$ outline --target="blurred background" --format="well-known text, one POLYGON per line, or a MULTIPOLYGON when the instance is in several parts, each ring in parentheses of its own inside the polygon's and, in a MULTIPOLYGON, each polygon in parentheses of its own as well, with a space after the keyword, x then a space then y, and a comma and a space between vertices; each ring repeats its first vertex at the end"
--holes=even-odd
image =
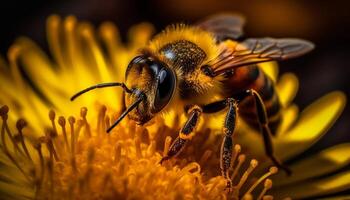
MULTIPOLYGON (((170 23, 181 22, 191 23, 211 14, 224 11, 236 12, 246 16, 247 22, 245 29, 246 37, 261 37, 265 36, 278 37, 298 37, 310 40, 316 44, 316 49, 311 53, 301 58, 280 63, 281 67, 280 72, 295 72, 300 80, 300 88, 295 101, 302 109, 313 101, 329 92, 336 90, 343 90, 349 98, 350 90, 350 33, 345 30, 350 30, 350 20, 349 3, 340 0, 324 1, 310 0, 306 1, 296 0, 272 0, 268 1, 256 0, 249 1, 221 0, 170 0, 164 1, 160 0, 142 1, 130 0, 126 1, 118 0, 45 0, 27 1, 13 0, 2 2, 0 6, 0 22, 1 26, 0 37, 0 54, 5 55, 8 48, 16 37, 24 35, 30 37, 47 51, 45 27, 47 17, 54 13, 63 16, 74 15, 80 20, 87 20, 97 25, 106 20, 114 22, 125 37, 128 28, 134 24, 145 21, 153 23, 158 31, 170 23)), ((324 148, 333 144, 350 141, 350 108, 348 105, 340 118, 325 137, 314 147, 309 151, 314 151, 320 148, 324 148)))

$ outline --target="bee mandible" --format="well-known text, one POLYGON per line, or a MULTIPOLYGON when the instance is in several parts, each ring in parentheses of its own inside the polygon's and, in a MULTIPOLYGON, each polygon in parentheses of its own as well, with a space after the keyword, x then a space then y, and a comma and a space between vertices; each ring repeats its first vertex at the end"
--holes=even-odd
POLYGON ((242 39, 244 20, 241 16, 229 14, 218 14, 210 17, 192 26, 188 26, 183 24, 171 25, 150 40, 147 46, 140 48, 139 54, 130 61, 125 73, 125 83, 103 83, 92 86, 74 95, 71 100, 88 91, 98 88, 119 86, 123 88, 126 108, 119 118, 107 129, 107 134, 126 116, 142 125, 161 113, 172 110, 179 114, 187 113, 188 119, 160 163, 177 155, 183 150, 186 144, 194 135, 196 126, 201 116, 226 110, 226 115, 222 131, 224 135, 220 153, 220 167, 222 175, 227 179, 229 188, 230 180, 228 174, 231 164, 234 132, 238 115, 249 125, 261 132, 266 154, 276 166, 290 174, 290 170, 286 167, 275 157, 271 138, 275 135, 281 120, 281 105, 273 81, 256 65, 263 62, 284 60, 300 56, 312 50, 314 46, 310 41, 292 38, 277 39, 273 38, 254 38, 242 39))

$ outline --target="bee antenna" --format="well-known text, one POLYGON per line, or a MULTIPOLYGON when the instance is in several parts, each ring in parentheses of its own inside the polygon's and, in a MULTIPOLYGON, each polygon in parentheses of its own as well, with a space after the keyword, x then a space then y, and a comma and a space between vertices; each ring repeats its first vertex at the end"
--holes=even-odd
POLYGON ((81 95, 91 90, 93 90, 99 88, 110 87, 114 87, 118 86, 122 87, 124 91, 128 93, 132 93, 132 89, 131 91, 124 83, 114 82, 110 82, 112 83, 103 83, 91 86, 83 90, 82 90, 71 97, 70 100, 72 101, 74 100, 81 95))
POLYGON ((142 102, 141 101, 145 98, 144 95, 141 95, 132 105, 127 108, 115 122, 107 129, 107 133, 111 133, 110 132, 114 127, 118 125, 121 120, 130 112, 137 107, 138 104, 142 102))

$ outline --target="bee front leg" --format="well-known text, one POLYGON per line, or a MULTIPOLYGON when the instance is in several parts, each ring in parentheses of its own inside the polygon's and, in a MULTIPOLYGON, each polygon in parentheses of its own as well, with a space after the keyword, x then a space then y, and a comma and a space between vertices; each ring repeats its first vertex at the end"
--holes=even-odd
POLYGON ((237 105, 236 101, 232 98, 228 98, 226 102, 226 104, 229 108, 227 112, 224 124, 223 130, 224 136, 221 147, 220 156, 220 167, 222 175, 227 181, 227 188, 231 188, 232 185, 231 180, 229 175, 229 171, 231 168, 232 151, 233 147, 233 140, 232 138, 236 124, 237 106, 237 105))
POLYGON ((193 105, 195 106, 192 106, 188 109, 189 117, 187 121, 181 130, 178 137, 176 139, 172 144, 169 149, 166 156, 165 156, 161 159, 160 164, 165 161, 173 157, 178 155, 184 148, 188 141, 191 140, 194 135, 194 130, 197 124, 199 118, 202 112, 202 110, 199 106, 193 105))

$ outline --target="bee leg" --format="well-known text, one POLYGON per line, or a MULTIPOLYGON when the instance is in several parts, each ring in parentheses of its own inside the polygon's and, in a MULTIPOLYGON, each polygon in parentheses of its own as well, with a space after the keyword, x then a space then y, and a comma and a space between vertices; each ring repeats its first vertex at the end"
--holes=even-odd
POLYGON ((255 104, 257 115, 258 120, 263 137, 264 145, 266 154, 277 167, 282 169, 289 175, 291 174, 291 170, 289 168, 285 166, 275 157, 274 152, 272 141, 272 134, 270 129, 268 125, 268 119, 266 109, 262 99, 260 95, 254 90, 246 90, 239 98, 241 101, 244 97, 249 96, 253 96, 255 104))
POLYGON ((232 154, 233 144, 233 140, 232 138, 236 124, 237 106, 236 102, 233 98, 229 98, 226 100, 226 104, 229 108, 227 112, 225 120, 223 129, 223 133, 225 134, 222 142, 220 154, 220 167, 222 175, 227 181, 227 188, 231 188, 232 187, 232 183, 229 175, 229 171, 232 166, 231 165, 232 154))
POLYGON ((197 124, 199 118, 202 112, 202 109, 198 106, 190 106, 192 107, 188 109, 189 117, 187 121, 181 130, 178 137, 176 139, 172 144, 169 149, 166 156, 165 156, 161 159, 160 164, 162 164, 162 162, 172 158, 173 157, 178 155, 184 148, 187 142, 192 139, 192 138, 194 134, 194 130, 197 124))

